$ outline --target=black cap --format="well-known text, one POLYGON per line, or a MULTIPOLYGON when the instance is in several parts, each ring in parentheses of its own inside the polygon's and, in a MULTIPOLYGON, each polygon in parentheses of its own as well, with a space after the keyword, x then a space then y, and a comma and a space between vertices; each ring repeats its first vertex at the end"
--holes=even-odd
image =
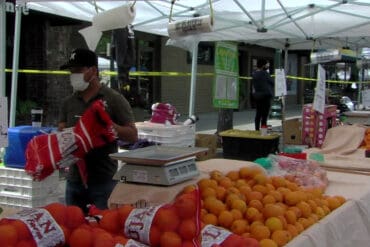
POLYGON ((98 64, 98 59, 96 53, 88 49, 80 48, 77 49, 73 50, 67 63, 61 66, 60 69, 65 70, 63 69, 68 69, 74 67, 88 67, 97 66, 98 64))

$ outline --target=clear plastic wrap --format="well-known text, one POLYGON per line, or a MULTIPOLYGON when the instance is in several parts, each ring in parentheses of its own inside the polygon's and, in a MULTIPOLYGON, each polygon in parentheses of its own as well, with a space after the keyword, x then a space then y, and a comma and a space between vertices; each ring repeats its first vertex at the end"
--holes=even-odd
POLYGON ((271 167, 268 171, 269 176, 283 176, 287 179, 295 182, 299 185, 305 188, 320 188, 325 189, 328 184, 328 180, 326 172, 323 168, 322 169, 317 161, 309 160, 296 159, 289 157, 270 154, 268 157, 271 161, 271 167))

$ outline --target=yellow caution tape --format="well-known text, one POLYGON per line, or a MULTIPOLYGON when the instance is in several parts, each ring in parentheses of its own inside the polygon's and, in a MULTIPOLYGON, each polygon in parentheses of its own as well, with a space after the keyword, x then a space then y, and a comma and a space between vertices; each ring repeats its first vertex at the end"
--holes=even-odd
MULTIPOLYGON (((179 76, 184 77, 191 76, 191 72, 155 72, 137 71, 129 72, 129 76, 146 76, 150 77, 159 76, 163 77, 166 76, 172 77, 179 76)), ((40 74, 63 75, 69 75, 70 73, 69 71, 53 70, 45 70, 23 69, 19 69, 17 73, 36 74, 40 74)), ((348 84, 356 83, 363 84, 369 84, 370 81, 354 81, 332 80, 326 80, 327 83, 348 84)), ((286 78, 289 79, 294 79, 302 81, 317 81, 317 78, 310 78, 294 76, 287 75, 286 78)), ((117 76, 118 73, 115 71, 104 70, 99 72, 101 75, 108 76, 117 76)), ((197 73, 197 76, 207 76, 211 77, 214 76, 214 73, 197 73)), ((244 76, 240 76, 239 79, 246 80, 251 80, 253 77, 244 76)), ((11 73, 13 71, 10 69, 5 69, 5 72, 11 73)))

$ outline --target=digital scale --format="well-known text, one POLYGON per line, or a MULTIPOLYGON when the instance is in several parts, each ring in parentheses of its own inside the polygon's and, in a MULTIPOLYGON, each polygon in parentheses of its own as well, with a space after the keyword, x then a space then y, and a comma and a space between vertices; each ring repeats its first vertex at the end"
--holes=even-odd
POLYGON ((195 161, 196 155, 208 151, 208 148, 192 147, 181 147, 159 146, 148 146, 150 147, 141 148, 119 153, 110 154, 110 158, 126 162, 116 174, 115 174, 113 178, 125 183, 138 183, 159 185, 163 185, 167 186, 179 183, 190 179, 196 177, 200 174, 195 161))

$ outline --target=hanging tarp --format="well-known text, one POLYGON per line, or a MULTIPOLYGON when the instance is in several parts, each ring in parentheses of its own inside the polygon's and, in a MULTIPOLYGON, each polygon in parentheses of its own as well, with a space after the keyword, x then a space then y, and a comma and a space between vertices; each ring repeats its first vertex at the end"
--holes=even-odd
POLYGON ((353 51, 349 49, 324 49, 316 52, 312 52, 310 55, 311 62, 312 64, 316 64, 330 62, 336 61, 347 62, 354 62, 356 61, 358 57, 355 51, 353 51))

